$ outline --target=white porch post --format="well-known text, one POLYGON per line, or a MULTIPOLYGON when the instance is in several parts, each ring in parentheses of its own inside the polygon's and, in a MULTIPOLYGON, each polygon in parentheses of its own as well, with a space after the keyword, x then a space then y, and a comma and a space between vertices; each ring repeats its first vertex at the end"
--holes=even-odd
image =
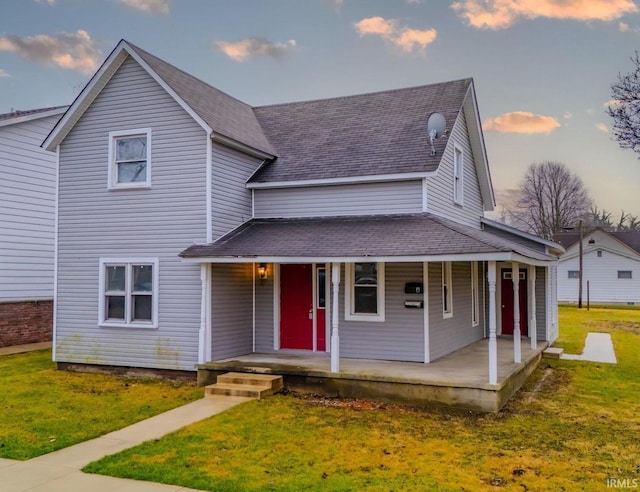
POLYGON ((211 359, 211 325, 210 321, 211 307, 211 269, 210 264, 201 264, 201 314, 199 336, 199 340, 198 363, 203 364, 211 359))
POLYGON ((520 314, 519 291, 519 262, 512 262, 512 271, 513 293, 513 304, 514 326, 513 332, 514 350, 514 363, 521 363, 521 345, 520 314))
POLYGON ((496 328, 496 261, 488 261, 488 276, 489 298, 489 384, 493 385, 497 384, 497 351, 496 328))
POLYGON ((531 264, 528 268, 528 282, 529 302, 528 307, 530 315, 529 324, 529 335, 531 343, 531 349, 535 350, 537 347, 537 330, 536 307, 536 267, 531 264))
POLYGON ((332 305, 331 312, 332 316, 331 331, 331 372, 339 372, 340 368, 339 351, 339 295, 340 273, 340 263, 332 263, 331 266, 332 290, 332 305))

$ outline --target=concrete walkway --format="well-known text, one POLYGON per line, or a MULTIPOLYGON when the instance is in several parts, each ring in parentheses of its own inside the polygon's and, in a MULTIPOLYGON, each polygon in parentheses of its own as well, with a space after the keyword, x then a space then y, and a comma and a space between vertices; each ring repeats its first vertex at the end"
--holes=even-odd
POLYGON ((563 359, 588 361, 608 363, 617 364, 617 361, 610 333, 599 333, 589 332, 586 338, 583 353, 579 355, 571 354, 562 354, 560 358, 563 359))
POLYGON ((242 397, 210 396, 145 420, 95 439, 26 461, 19 461, 0 459, 0 489, 4 492, 175 492, 194 491, 183 487, 134 480, 122 479, 84 473, 80 471, 82 467, 107 455, 113 454, 148 440, 159 438, 178 429, 217 414, 251 399, 242 397))
POLYGON ((0 356, 5 355, 10 355, 40 350, 48 349, 52 348, 52 342, 41 342, 35 343, 21 345, 2 347, 0 349, 0 356))

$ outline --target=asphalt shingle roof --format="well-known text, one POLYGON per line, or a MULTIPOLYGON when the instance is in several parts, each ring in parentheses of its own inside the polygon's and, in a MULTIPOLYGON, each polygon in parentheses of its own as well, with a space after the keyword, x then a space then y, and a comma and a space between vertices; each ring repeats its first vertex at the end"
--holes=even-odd
POLYGON ((461 109, 472 78, 430 85, 336 98, 259 107, 253 109, 267 137, 275 149, 277 159, 263 167, 251 178, 250 182, 269 182, 434 171, 438 166, 448 138, 436 139, 436 155, 432 156, 427 130, 427 119, 434 111, 443 114, 450 132, 461 109))
POLYGON ((128 42, 127 44, 172 88, 215 132, 251 147, 271 155, 275 153, 273 148, 265 136, 251 106, 234 98, 136 46, 128 42))
POLYGON ((348 217, 332 217, 289 219, 254 219, 213 243, 204 245, 193 245, 180 254, 183 258, 276 256, 285 257, 419 256, 478 253, 516 252, 533 259, 549 260, 553 258, 484 231, 465 226, 428 214, 409 214, 348 217))
MULTIPOLYGON (((607 231, 601 228, 597 228, 599 229, 615 238, 633 249, 640 254, 640 231, 607 231)), ((579 241, 579 233, 572 231, 570 232, 561 232, 554 235, 554 240, 567 249, 579 241)), ((583 238, 585 238, 591 234, 595 230, 587 230, 583 231, 583 238)))

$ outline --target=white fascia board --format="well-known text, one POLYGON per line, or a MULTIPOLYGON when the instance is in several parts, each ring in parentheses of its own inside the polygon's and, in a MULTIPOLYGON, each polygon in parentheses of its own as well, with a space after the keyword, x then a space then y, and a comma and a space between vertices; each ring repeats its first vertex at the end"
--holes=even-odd
POLYGON ((91 79, 72 104, 67 112, 43 142, 42 147, 52 151, 61 142, 115 73, 126 58, 123 54, 131 56, 175 101, 209 134, 213 131, 209 126, 153 69, 130 47, 126 41, 121 40, 91 79))
POLYGON ((431 176, 435 176, 435 171, 429 172, 403 173, 377 175, 354 176, 333 178, 283 181, 248 183, 245 186, 250 189, 284 188, 312 186, 325 186, 347 184, 353 184, 375 182, 402 181, 407 181, 423 179, 431 176))
MULTIPOLYGON (((585 247, 583 250, 583 257, 589 253, 600 250, 621 257, 640 262, 640 255, 631 250, 634 253, 626 253, 622 251, 612 248, 604 246, 600 246, 596 247, 590 246, 592 247, 585 247)), ((579 256, 579 250, 576 249, 561 256, 560 261, 563 262, 575 258, 579 256)))
POLYGON ((432 262, 455 261, 484 261, 488 260, 503 261, 511 261, 511 253, 505 252, 503 253, 485 253, 450 255, 412 256, 356 256, 334 257, 317 257, 309 256, 305 257, 271 256, 216 257, 188 258, 182 258, 182 261, 192 263, 286 263, 327 263, 382 262, 386 263, 403 262, 432 262))
POLYGON ((465 114, 468 128, 476 134, 479 145, 479 149, 474 147, 472 142, 472 150, 476 167, 481 164, 483 173, 478 173, 479 178, 481 175, 485 180, 484 187, 482 181, 480 184, 481 190, 485 190, 489 194, 488 198, 483 192, 483 202, 485 211, 491 211, 495 209, 496 202, 488 160, 481 123, 480 115, 475 92, 475 86, 472 79, 463 103, 463 109, 468 98, 470 98, 472 109, 472 115, 465 114), (481 162, 477 163, 476 158, 480 158, 481 162), (474 121, 469 123, 470 118, 474 121))
POLYGON ((0 127, 8 126, 35 120, 48 117, 57 115, 62 114, 68 109, 68 105, 63 107, 54 109, 30 114, 13 117, 0 121, 0 127))
POLYGON ((141 67, 147 71, 152 78, 190 115, 205 131, 207 134, 211 134, 213 130, 168 84, 134 51, 124 40, 123 47, 127 52, 141 67))
POLYGON ((303 256, 299 257, 281 256, 258 256, 222 257, 182 258, 182 262, 193 263, 217 263, 221 264, 238 263, 290 263, 294 264, 321 263, 327 263, 338 262, 343 263, 366 262, 382 262, 386 263, 407 262, 458 262, 481 261, 516 261, 523 264, 538 266, 547 266, 555 264, 557 260, 537 260, 512 252, 498 252, 494 253, 474 253, 451 255, 452 254, 411 256, 361 256, 325 257, 303 256))

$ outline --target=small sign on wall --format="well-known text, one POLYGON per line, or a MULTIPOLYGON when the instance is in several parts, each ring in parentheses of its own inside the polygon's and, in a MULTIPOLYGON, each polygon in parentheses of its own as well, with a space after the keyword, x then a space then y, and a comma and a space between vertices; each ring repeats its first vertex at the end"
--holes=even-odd
POLYGON ((405 294, 423 294, 424 291, 422 282, 407 282, 409 283, 405 283, 405 294))

